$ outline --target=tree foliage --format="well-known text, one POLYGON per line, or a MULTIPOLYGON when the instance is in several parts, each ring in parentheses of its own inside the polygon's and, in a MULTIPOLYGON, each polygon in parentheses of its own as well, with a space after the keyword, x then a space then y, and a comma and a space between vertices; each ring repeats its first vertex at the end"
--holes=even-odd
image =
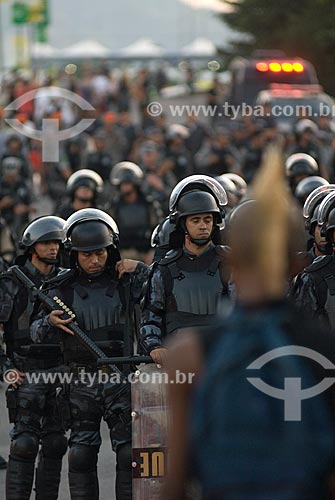
POLYGON ((238 40, 231 41, 231 45, 227 52, 231 55, 248 55, 256 49, 281 49, 289 56, 297 56, 302 57, 312 62, 316 68, 321 83, 330 95, 335 95, 335 0, 221 0, 232 7, 232 12, 219 15, 231 29, 248 36, 238 40))

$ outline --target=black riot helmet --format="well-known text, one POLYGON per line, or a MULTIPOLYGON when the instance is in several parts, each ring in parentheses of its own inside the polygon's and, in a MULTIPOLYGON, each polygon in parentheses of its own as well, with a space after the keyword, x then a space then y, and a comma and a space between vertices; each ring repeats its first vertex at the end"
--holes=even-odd
POLYGON ((233 208, 237 204, 240 199, 240 194, 239 190, 234 182, 230 179, 224 175, 221 175, 214 178, 217 180, 226 192, 228 200, 228 206, 229 208, 233 208))
POLYGON ((224 189, 220 184, 220 183, 213 178, 206 175, 193 175, 185 178, 178 183, 174 188, 171 193, 169 201, 169 209, 171 213, 179 211, 177 207, 179 200, 186 192, 195 190, 210 193, 214 198, 222 219, 224 218, 224 207, 228 202, 227 195, 224 189))
POLYGON ((329 185, 328 181, 322 177, 318 176, 311 176, 304 179, 299 182, 295 189, 294 196, 299 202, 301 206, 303 206, 308 196, 318 187, 323 186, 329 185))
MULTIPOLYGON (((117 248, 119 239, 119 233, 118 228, 113 218, 105 212, 101 210, 93 208, 79 210, 72 214, 67 220, 65 224, 64 231, 65 243, 68 248, 73 250, 88 251, 100 248, 104 248, 111 245, 117 248), (108 230, 108 238, 105 229, 100 229, 99 238, 95 241, 89 232, 94 226, 91 224, 88 225, 89 222, 98 222, 99 224, 94 227, 102 227, 102 223, 108 230), (81 224, 81 243, 77 240, 76 248, 74 248, 72 240, 74 229, 81 224)), ((99 233, 94 233, 97 238, 99 233)))
POLYGON ((24 248, 28 248, 32 246, 37 242, 50 241, 56 240, 62 242, 64 234, 63 231, 65 223, 65 220, 59 217, 53 216, 43 216, 36 219, 29 224, 24 231, 20 242, 20 246, 24 248))
POLYGON ((86 187, 91 188, 95 195, 103 190, 103 180, 99 174, 92 170, 88 169, 82 169, 75 172, 68 178, 66 188, 67 193, 73 198, 75 191, 80 187, 86 187))
POLYGON ((136 164, 132 162, 127 161, 123 161, 116 164, 113 168, 110 175, 110 181, 112 185, 118 186, 122 183, 127 182, 131 183, 137 186, 141 185, 144 175, 142 169, 136 164))
POLYGON ((318 212, 318 224, 322 227, 320 232, 322 237, 325 237, 327 241, 334 245, 333 234, 332 234, 335 227, 335 191, 331 191, 323 200, 320 205, 318 212))
POLYGON ((222 222, 222 218, 220 208, 219 208, 215 198, 209 193, 205 191, 193 190, 194 191, 189 191, 183 194, 179 199, 176 206, 176 211, 172 214, 170 214, 170 222, 177 225, 181 218, 191 215, 195 214, 206 213, 211 213, 215 214, 214 220, 217 224, 222 222))
POLYGON ((236 194, 240 200, 246 196, 247 192, 247 184, 245 180, 240 175, 233 173, 225 173, 220 176, 221 179, 227 179, 233 182, 236 188, 236 194))
POLYGON ((176 205, 176 209, 174 213, 170 214, 170 222, 176 225, 176 232, 182 230, 184 234, 188 234, 191 242, 199 246, 204 246, 211 240, 218 239, 217 243, 221 242, 219 234, 219 224, 223 224, 222 214, 215 197, 207 191, 194 190, 192 191, 188 191, 182 194, 179 198, 176 205), (193 239, 188 233, 186 225, 186 217, 191 215, 200 214, 202 213, 209 213, 213 214, 213 229, 211 235, 205 239, 193 239), (218 233, 217 239, 216 237, 216 233, 218 233))
POLYGON ((110 246, 114 246, 114 235, 110 228, 104 222, 97 220, 85 220, 87 221, 80 222, 73 227, 70 238, 71 244, 71 250, 79 251, 83 251, 83 252, 96 250, 109 247, 110 246))
POLYGON ((334 247, 335 243, 333 236, 333 232, 335 228, 335 205, 334 203, 334 207, 330 212, 328 216, 328 221, 326 229, 326 238, 327 242, 330 242, 334 247))
POLYGON ((318 208, 323 200, 327 197, 329 193, 335 190, 335 184, 329 184, 320 186, 313 190, 308 196, 304 204, 303 209, 303 216, 305 220, 305 227, 313 237, 314 233, 315 227, 318 222, 318 218, 319 212, 318 208))
POLYGON ((151 246, 154 248, 164 246, 168 246, 169 244, 169 239, 170 235, 175 229, 175 225, 170 222, 169 216, 168 215, 161 223, 157 225, 153 231, 151 238, 151 246))
POLYGON ((310 176, 317 175, 319 170, 318 165, 316 161, 312 156, 305 153, 295 153, 288 157, 285 163, 286 176, 289 178, 304 176, 310 176))
POLYGON ((170 250, 170 238, 171 234, 175 231, 175 224, 171 224, 169 217, 166 217, 161 223, 157 225, 152 234, 151 239, 151 247, 155 248, 155 252, 153 260, 156 261, 164 257, 166 253, 170 250))
POLYGON ((71 251, 70 265, 72 267, 77 264, 76 252, 81 251, 90 251, 107 248, 109 253, 107 265, 120 259, 120 255, 117 249, 119 240, 119 233, 118 228, 113 218, 108 214, 102 210, 91 208, 79 210, 70 216, 66 222, 64 230, 65 236, 65 245, 66 249, 71 251))
MULTIPOLYGON (((34 249, 34 245, 39 242, 52 241, 58 241, 62 243, 64 236, 65 219, 55 216, 43 216, 36 219, 29 224, 24 231, 19 244, 21 248, 25 250, 25 253, 31 253, 34 249)), ((58 259, 52 259, 40 258, 37 253, 38 258, 43 262, 50 264, 56 264, 58 259)))

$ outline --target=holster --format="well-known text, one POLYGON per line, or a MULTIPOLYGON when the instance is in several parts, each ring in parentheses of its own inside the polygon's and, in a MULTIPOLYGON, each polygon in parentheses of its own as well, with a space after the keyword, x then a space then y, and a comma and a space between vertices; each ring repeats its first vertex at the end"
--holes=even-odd
POLYGON ((15 423, 17 415, 17 391, 12 387, 8 387, 7 391, 6 392, 6 400, 8 412, 9 420, 10 423, 15 423))
POLYGON ((71 425, 71 411, 69 393, 69 388, 67 384, 64 384, 56 389, 56 403, 59 416, 62 426, 63 430, 68 430, 71 425))

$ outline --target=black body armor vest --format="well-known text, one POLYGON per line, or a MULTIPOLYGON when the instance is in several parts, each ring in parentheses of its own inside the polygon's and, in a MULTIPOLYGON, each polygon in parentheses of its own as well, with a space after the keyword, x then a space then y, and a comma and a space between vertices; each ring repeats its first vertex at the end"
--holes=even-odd
POLYGON ((215 246, 198 257, 194 257, 185 253, 175 261, 165 263, 163 259, 159 265, 165 282, 166 298, 166 334, 170 334, 178 329, 189 327, 204 326, 210 325, 213 321, 217 312, 218 303, 223 294, 225 293, 227 284, 222 283, 219 266, 219 257, 216 252, 215 246))
MULTIPOLYGON (((67 282, 65 286, 60 289, 62 299, 73 311, 76 315, 76 320, 81 329, 108 355, 112 356, 122 356, 124 341, 125 305, 125 288, 119 281, 113 281, 108 273, 104 273, 101 275, 90 279, 87 275, 82 275, 71 282, 67 282)), ((82 347, 74 336, 67 335, 62 338, 65 362, 86 363, 90 363, 95 360, 90 353, 83 347, 82 347)))

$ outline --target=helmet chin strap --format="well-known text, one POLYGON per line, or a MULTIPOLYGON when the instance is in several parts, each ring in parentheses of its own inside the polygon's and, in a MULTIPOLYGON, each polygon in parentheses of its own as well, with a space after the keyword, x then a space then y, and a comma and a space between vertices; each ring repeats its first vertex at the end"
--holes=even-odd
POLYGON ((184 233, 186 234, 191 242, 196 245, 200 247, 207 245, 211 240, 212 239, 212 235, 211 235, 208 237, 203 239, 197 238, 193 238, 188 232, 184 233))
POLYGON ((39 261, 40 261, 49 265, 57 265, 59 262, 59 258, 53 259, 48 258, 40 257, 35 248, 33 251, 33 252, 37 257, 39 261))
POLYGON ((207 245, 212 239, 213 231, 214 230, 214 226, 213 225, 213 229, 209 237, 205 238, 193 238, 189 233, 186 227, 186 224, 184 220, 181 223, 181 225, 185 232, 185 236, 187 236, 192 243, 200 247, 207 245))

